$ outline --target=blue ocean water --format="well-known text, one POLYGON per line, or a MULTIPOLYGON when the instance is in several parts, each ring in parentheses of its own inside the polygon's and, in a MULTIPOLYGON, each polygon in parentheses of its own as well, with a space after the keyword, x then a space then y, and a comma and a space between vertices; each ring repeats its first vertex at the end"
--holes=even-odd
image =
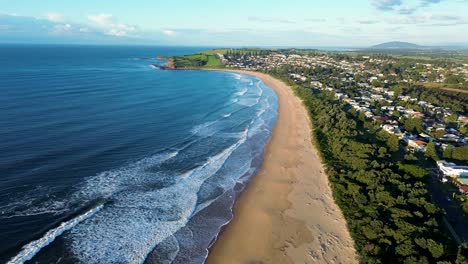
POLYGON ((203 48, 88 46, 11 46, 0 46, 0 262, 21 263, 30 260, 40 263, 202 263, 206 257, 207 249, 215 239, 221 227, 231 219, 233 201, 261 164, 264 147, 270 135, 277 113, 277 99, 275 93, 255 77, 231 73, 200 71, 166 71, 154 69, 151 65, 164 63, 153 58, 157 56, 190 54, 203 48))

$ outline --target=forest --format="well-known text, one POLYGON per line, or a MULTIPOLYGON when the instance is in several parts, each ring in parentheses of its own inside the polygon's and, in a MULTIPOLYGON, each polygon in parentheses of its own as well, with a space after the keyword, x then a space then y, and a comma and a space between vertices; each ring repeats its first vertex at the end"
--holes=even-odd
POLYGON ((457 112, 462 113, 468 113, 468 93, 446 91, 439 89, 429 89, 419 86, 411 86, 403 89, 403 93, 410 96, 414 98, 418 98, 423 101, 426 101, 440 107, 447 107, 457 112))

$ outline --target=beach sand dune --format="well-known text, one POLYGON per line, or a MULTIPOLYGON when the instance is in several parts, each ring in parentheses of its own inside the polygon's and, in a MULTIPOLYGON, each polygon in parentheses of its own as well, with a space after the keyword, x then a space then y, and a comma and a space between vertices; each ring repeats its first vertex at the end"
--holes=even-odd
POLYGON ((236 71, 259 77, 265 84, 274 89, 278 96, 279 104, 278 118, 270 140, 266 147, 262 168, 239 198, 234 209, 234 219, 225 229, 211 249, 207 262, 212 264, 261 263, 358 263, 353 242, 347 229, 343 215, 333 199, 327 176, 324 172, 319 156, 311 141, 310 121, 306 110, 299 98, 295 96, 291 88, 280 81, 265 74, 254 72, 236 71))

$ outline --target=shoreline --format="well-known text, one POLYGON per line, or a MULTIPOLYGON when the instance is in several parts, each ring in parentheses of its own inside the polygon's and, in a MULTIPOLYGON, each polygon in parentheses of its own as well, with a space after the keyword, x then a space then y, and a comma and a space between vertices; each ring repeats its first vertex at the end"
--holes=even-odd
POLYGON ((259 171, 236 199, 233 210, 234 217, 229 224, 225 225, 210 248, 206 263, 308 263, 358 263, 353 240, 348 231, 344 217, 333 199, 332 192, 317 151, 312 144, 310 118, 300 99, 296 97, 292 89, 280 81, 266 74, 241 70, 219 69, 206 69, 208 70, 240 73, 257 77, 266 85, 273 89, 277 95, 279 107, 277 119, 270 138, 265 148, 263 163, 259 171))

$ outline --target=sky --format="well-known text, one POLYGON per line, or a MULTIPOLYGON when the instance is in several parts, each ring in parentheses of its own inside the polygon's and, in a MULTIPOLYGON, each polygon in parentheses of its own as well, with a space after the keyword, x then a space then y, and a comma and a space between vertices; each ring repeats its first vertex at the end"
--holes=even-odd
POLYGON ((405 41, 423 45, 468 45, 468 0, 258 0, 133 0, 85 0, 73 1, 51 0, 0 0, 0 43, 134 44, 155 45, 210 46, 244 46, 347 47, 363 47, 390 41, 405 41))

